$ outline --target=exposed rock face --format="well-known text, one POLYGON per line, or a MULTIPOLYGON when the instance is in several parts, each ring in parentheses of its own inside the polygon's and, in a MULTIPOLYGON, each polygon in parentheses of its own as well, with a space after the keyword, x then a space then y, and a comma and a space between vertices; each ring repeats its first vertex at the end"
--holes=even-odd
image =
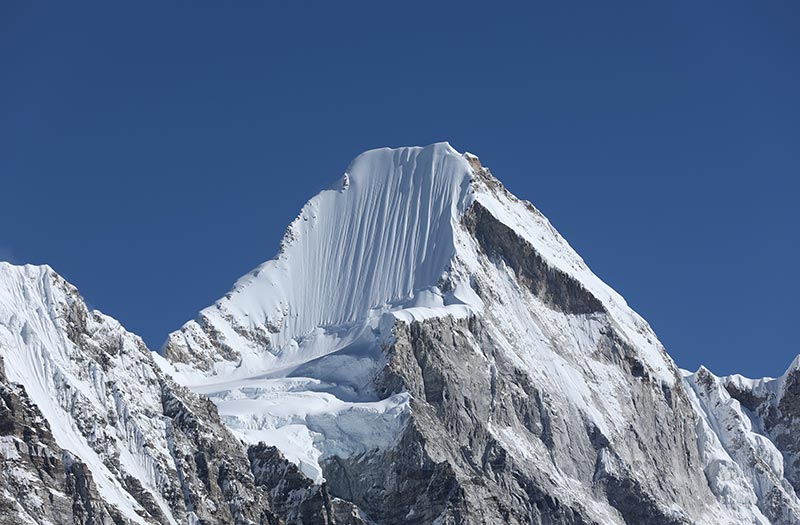
POLYGON ((581 283, 555 268, 548 265, 530 244, 512 229, 498 220, 479 202, 475 202, 463 217, 461 221, 478 244, 482 252, 491 260, 501 261, 512 270, 518 282, 529 289, 536 297, 552 308, 570 314, 586 314, 604 312, 605 309, 600 301, 586 290, 581 283))
POLYGON ((184 507, 203 523, 278 523, 278 515, 272 512, 268 496, 251 474, 249 461, 241 444, 229 434, 219 420, 215 406, 208 399, 199 398, 187 390, 164 384, 162 388, 162 400, 165 416, 170 420, 167 432, 170 450, 178 476, 184 507))
POLYGON ((773 411, 770 417, 764 417, 764 429, 772 439, 778 448, 784 454, 787 478, 793 486, 796 492, 800 494, 800 367, 794 367, 784 377, 784 384, 783 391, 777 406, 777 412, 773 411))
POLYGON ((275 510, 292 523, 298 523, 306 525, 329 524, 337 523, 343 525, 362 525, 368 523, 366 516, 352 503, 330 495, 326 484, 315 484, 295 465, 286 460, 277 448, 260 443, 249 448, 248 455, 256 481, 260 486, 269 487, 269 495, 275 510))
MULTIPOLYGON (((679 383, 666 384, 651 378, 602 312, 597 300, 564 275, 541 267, 541 262, 517 236, 493 236, 495 261, 485 260, 488 266, 507 265, 506 258, 531 266, 512 268, 511 279, 522 274, 527 305, 541 302, 544 308, 553 308, 552 297, 560 297, 559 310, 572 303, 581 313, 557 314, 591 317, 599 324, 593 349, 575 349, 565 340, 547 342, 565 359, 593 359, 622 376, 629 389, 621 407, 620 428, 603 428, 575 407, 562 393, 541 383, 519 359, 537 359, 536 353, 525 347, 525 340, 497 329, 505 323, 490 313, 503 308, 502 298, 485 293, 486 313, 466 319, 441 318, 397 325, 387 365, 375 383, 383 396, 405 388, 412 394, 412 420, 395 449, 373 458, 331 459, 324 470, 332 492, 352 500, 376 519, 391 523, 426 523, 437 519, 455 523, 679 523, 698 522, 704 508, 712 508, 715 501, 704 478, 695 439, 693 410, 679 383), (659 477, 642 476, 643 472, 660 473, 659 477), (586 312, 586 305, 598 305, 586 312)), ((493 219, 478 214, 470 228, 489 230, 497 226, 479 223, 493 219)), ((477 289, 499 292, 477 274, 477 289)))

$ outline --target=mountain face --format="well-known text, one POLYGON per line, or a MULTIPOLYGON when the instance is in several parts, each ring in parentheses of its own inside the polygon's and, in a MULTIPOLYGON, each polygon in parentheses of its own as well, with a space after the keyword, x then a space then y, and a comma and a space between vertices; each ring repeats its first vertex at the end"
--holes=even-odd
POLYGON ((97 311, 89 311, 76 289, 47 267, 16 267, 0 262, 0 345, 3 361, 0 373, 0 524, 38 523, 125 524, 141 523, 279 523, 284 521, 322 524, 335 507, 323 486, 316 486, 301 477, 275 448, 262 445, 248 449, 233 437, 220 420, 215 406, 208 400, 178 385, 161 372, 140 338, 124 330, 119 323, 97 311), (281 501, 291 497, 297 504, 291 508, 281 507, 281 501), (263 481, 270 471, 274 479, 268 487, 263 481))
POLYGON ((646 322, 593 273, 537 209, 511 195, 475 157, 442 145, 369 151, 356 158, 339 181, 310 200, 287 230, 277 256, 238 280, 229 293, 171 335, 157 354, 113 319, 87 308, 75 289, 48 267, 0 265, 0 382, 0 523, 321 523, 766 524, 800 524, 800 357, 780 379, 749 380, 741 376, 717 377, 703 367, 693 374, 678 369, 646 322))

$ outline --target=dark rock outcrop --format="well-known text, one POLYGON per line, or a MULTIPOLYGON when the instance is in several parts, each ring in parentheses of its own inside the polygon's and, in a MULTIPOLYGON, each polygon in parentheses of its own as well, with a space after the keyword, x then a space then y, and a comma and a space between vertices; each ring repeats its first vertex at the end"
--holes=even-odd
POLYGON ((519 283, 528 288, 538 298, 554 309, 571 314, 587 314, 605 311, 601 302, 588 291, 577 281, 566 274, 548 265, 530 244, 524 241, 520 235, 497 219, 480 202, 474 202, 462 217, 462 222, 488 258, 494 261, 501 259, 513 270, 519 283))

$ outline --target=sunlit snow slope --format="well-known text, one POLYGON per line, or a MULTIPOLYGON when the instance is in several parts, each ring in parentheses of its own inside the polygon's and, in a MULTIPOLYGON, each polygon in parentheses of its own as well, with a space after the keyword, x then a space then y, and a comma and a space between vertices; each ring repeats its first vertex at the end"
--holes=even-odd
POLYGON ((237 376, 302 362, 350 342, 376 313, 407 307, 462 303, 455 293, 443 298, 435 287, 455 255, 454 230, 459 215, 469 203, 470 165, 446 143, 425 148, 383 149, 367 152, 357 157, 337 184, 310 200, 286 232, 279 255, 241 278, 228 295, 170 337, 166 347, 179 363, 182 359, 199 368, 237 376))

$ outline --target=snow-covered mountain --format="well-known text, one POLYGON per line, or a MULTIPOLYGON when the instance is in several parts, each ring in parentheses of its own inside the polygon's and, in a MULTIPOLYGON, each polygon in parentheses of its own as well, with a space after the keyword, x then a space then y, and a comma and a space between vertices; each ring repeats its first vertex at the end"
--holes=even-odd
POLYGON ((327 523, 321 516, 352 512, 348 503, 332 501, 323 487, 315 487, 270 446, 246 447, 236 440, 221 423, 214 404, 169 380, 160 370, 140 338, 124 330, 118 322, 97 311, 89 311, 76 289, 47 266, 14 266, 0 262, 0 518, 0 524, 47 523, 123 524, 278 523, 282 520, 307 523, 327 523), (288 498, 293 501, 292 509, 282 505, 288 498))
POLYGON ((0 265, 0 350, 5 361, 0 412, 3 472, 0 476, 0 520, 40 523, 634 523, 679 524, 800 523, 800 360, 779 379, 718 378, 703 368, 693 375, 678 369, 646 322, 594 274, 536 208, 510 194, 475 157, 441 143, 422 148, 380 149, 361 154, 334 185, 311 199, 285 233, 278 255, 238 280, 229 293, 171 335, 157 355, 108 316, 88 310, 75 289, 47 267, 0 265))

